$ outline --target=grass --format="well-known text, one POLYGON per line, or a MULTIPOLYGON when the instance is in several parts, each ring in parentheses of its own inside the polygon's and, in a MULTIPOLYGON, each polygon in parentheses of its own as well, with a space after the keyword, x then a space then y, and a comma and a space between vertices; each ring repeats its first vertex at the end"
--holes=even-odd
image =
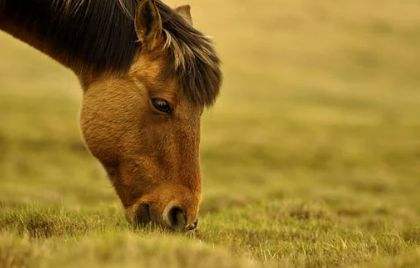
POLYGON ((197 26, 214 37, 224 62, 225 81, 222 95, 216 107, 205 113, 203 127, 202 157, 204 178, 204 196, 198 233, 188 235, 173 234, 154 228, 135 230, 126 223, 118 200, 100 165, 84 150, 77 121, 81 93, 76 77, 40 53, 0 33, 0 267, 112 266, 190 267, 331 266, 415 267, 420 265, 420 89, 420 4, 416 1, 324 1, 320 2, 283 0, 217 1, 191 1, 197 26))

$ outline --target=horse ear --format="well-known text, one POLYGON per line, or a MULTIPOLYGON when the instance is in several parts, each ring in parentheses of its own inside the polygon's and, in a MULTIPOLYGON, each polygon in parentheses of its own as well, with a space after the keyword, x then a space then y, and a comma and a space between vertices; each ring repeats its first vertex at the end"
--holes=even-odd
POLYGON ((156 46, 162 33, 162 22, 160 14, 156 5, 155 0, 141 0, 137 8, 135 18, 135 27, 139 40, 143 46, 152 51, 156 46))
POLYGON ((193 25, 193 22, 191 14, 191 9, 190 5, 182 5, 184 6, 180 6, 176 8, 175 7, 175 11, 188 22, 191 24, 189 25, 193 25))

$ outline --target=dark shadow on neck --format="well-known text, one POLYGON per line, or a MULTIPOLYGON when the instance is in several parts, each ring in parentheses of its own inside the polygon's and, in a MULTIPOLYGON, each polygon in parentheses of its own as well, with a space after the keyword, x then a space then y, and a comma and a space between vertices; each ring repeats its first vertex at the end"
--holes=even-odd
POLYGON ((87 74, 111 72, 124 72, 128 70, 139 48, 132 18, 130 16, 135 6, 135 0, 124 0, 128 12, 124 12, 118 0, 103 0, 99 1, 77 0, 0 0, 0 28, 49 55, 72 69, 78 74, 87 74))

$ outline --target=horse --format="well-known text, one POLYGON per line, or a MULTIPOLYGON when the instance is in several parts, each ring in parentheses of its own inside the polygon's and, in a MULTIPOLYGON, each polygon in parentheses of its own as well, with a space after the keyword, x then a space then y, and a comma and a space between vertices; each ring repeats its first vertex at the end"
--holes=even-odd
POLYGON ((159 0, 0 0, 0 29, 49 56, 75 73, 79 80, 83 93, 80 121, 83 139, 89 151, 103 166, 122 204, 128 221, 135 225, 154 224, 175 230, 188 231, 196 229, 201 198, 201 178, 199 150, 201 117, 204 110, 214 104, 219 94, 222 81, 220 61, 211 39, 193 27, 189 5, 172 8, 159 0))

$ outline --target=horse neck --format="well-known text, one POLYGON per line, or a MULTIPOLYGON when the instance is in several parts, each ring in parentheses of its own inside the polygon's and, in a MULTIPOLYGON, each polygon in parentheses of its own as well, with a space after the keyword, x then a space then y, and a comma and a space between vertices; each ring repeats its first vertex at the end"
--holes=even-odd
POLYGON ((138 50, 138 44, 133 21, 118 7, 118 0, 108 1, 62 0, 49 1, 45 0, 27 0, 23 1, 9 0, 0 0, 0 29, 30 45, 74 71, 78 76, 99 74, 107 72, 124 72, 128 70, 138 50))
POLYGON ((43 5, 38 3, 39 7, 34 9, 34 1, 28 1, 28 8, 22 9, 20 4, 13 2, 20 2, 22 1, 6 0, 0 0, 0 30, 1 30, 26 43, 59 62, 64 65, 72 69, 73 69, 70 63, 65 58, 64 53, 61 55, 54 49, 47 35, 46 26, 54 22, 50 21, 51 16, 47 16, 41 12, 48 10, 43 5))

